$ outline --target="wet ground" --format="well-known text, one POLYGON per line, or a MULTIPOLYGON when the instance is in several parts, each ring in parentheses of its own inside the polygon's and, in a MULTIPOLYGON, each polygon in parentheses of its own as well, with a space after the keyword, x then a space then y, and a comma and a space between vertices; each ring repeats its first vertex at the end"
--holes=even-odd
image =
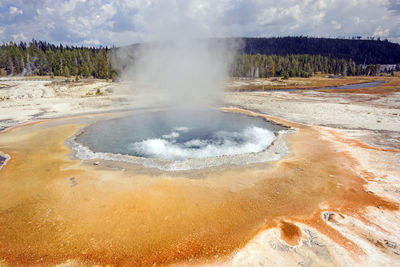
MULTIPOLYGON (((381 266, 394 265, 400 258, 400 217, 399 213, 400 193, 400 155, 397 138, 400 128, 397 80, 367 90, 357 89, 326 92, 313 91, 241 93, 228 93, 225 97, 225 106, 232 106, 227 111, 262 116, 298 130, 285 136, 286 145, 290 148, 290 154, 277 161, 238 166, 223 166, 191 171, 167 172, 134 164, 96 160, 83 161, 76 159, 65 141, 88 123, 112 114, 84 115, 29 124, 7 129, 0 133, 0 150, 12 157, 0 171, 0 264, 19 265, 53 265, 62 263, 73 266, 102 265, 149 266, 155 264, 189 265, 194 263, 233 266, 309 265, 330 266, 349 266, 360 265, 381 266)), ((9 119, 19 123, 21 113, 32 114, 35 100, 19 101, 7 103, 22 111, 9 119)), ((78 101, 91 103, 90 110, 110 101, 101 98, 68 100, 72 106, 78 101)), ((39 109, 43 107, 49 117, 54 99, 40 101, 39 109)))
MULTIPOLYGON (((366 252, 348 237, 325 222, 331 220, 331 215, 356 217, 367 224, 375 224, 363 215, 368 207, 391 211, 398 210, 398 204, 369 191, 365 187, 367 181, 360 176, 359 163, 351 154, 335 146, 335 142, 325 138, 326 133, 314 127, 293 123, 269 117, 275 121, 298 129, 298 133, 285 137, 291 154, 274 163, 209 169, 201 171, 167 173, 158 171, 143 171, 143 167, 125 164, 124 167, 104 162, 93 164, 70 158, 70 151, 65 143, 66 139, 88 122, 78 119, 52 121, 11 129, 1 134, 0 148, 12 158, 0 173, 0 191, 8 194, 1 194, 0 215, 0 256, 11 264, 54 264, 73 259, 79 263, 113 264, 128 266, 136 266, 192 262, 203 263, 229 259, 232 254, 242 248, 261 231, 271 228, 281 228, 281 239, 291 246, 298 245, 303 235, 302 230, 296 224, 300 223, 311 227, 345 249, 354 260, 365 257, 366 252), (202 179, 187 179, 188 174, 202 179)), ((331 263, 333 255, 317 258, 319 262, 331 263)), ((243 110, 230 110, 250 114, 243 110)))

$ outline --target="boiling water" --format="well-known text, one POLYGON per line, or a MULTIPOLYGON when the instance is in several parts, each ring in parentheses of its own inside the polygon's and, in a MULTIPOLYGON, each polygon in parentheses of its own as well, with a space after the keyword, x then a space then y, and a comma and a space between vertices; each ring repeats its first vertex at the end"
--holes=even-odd
POLYGON ((140 157, 173 160, 180 160, 190 158, 198 158, 213 157, 225 155, 233 155, 254 152, 260 152, 269 146, 275 138, 275 132, 284 128, 260 118, 251 117, 244 115, 212 111, 174 110, 172 111, 164 111, 140 113, 121 118, 98 122, 86 128, 82 134, 77 138, 77 142, 82 144, 95 152, 102 152, 118 154, 125 154, 140 157))

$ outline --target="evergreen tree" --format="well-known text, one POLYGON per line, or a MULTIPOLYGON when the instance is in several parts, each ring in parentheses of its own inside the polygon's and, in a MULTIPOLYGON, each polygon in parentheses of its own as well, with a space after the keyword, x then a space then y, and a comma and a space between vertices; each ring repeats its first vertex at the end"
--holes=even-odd
POLYGON ((111 50, 107 48, 91 48, 67 46, 59 45, 59 46, 40 41, 33 40, 29 43, 20 42, 18 45, 12 42, 4 44, 0 46, 0 70, 2 70, 8 75, 53 75, 58 76, 62 75, 67 76, 79 76, 88 77, 92 75, 95 78, 111 78, 116 73, 112 71, 111 64, 111 50))
MULTIPOLYGON (((324 39, 300 37, 288 37, 286 38, 245 38, 244 53, 238 55, 230 71, 231 76, 258 78, 263 78, 276 76, 303 77, 308 77, 315 73, 319 73, 347 75, 377 75, 380 71, 380 67, 376 62, 383 63, 389 60, 385 54, 387 50, 391 56, 390 61, 399 60, 392 52, 396 52, 399 46, 388 42, 358 40, 362 43, 349 42, 338 39, 324 39), (359 65, 361 55, 365 60, 359 65), (350 55, 355 55, 355 60, 351 59, 350 55), (368 50, 368 54, 361 54, 368 50), (337 44, 337 50, 333 48, 337 44), (370 62, 366 66, 364 62, 370 62), (303 54, 298 52, 303 50, 303 54)), ((117 72, 112 69, 111 58, 112 49, 107 48, 81 47, 55 45, 40 41, 33 40, 29 43, 21 42, 17 44, 11 42, 0 45, 0 74, 15 75, 35 75, 74 76, 99 78, 116 80, 117 72)), ((400 65, 396 64, 395 70, 400 72, 400 65)))

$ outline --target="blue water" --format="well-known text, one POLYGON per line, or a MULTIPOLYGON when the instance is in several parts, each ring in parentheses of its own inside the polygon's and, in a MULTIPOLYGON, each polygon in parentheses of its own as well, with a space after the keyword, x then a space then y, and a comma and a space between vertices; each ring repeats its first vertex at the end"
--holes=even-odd
POLYGON ((340 90, 353 89, 357 89, 364 88, 373 87, 377 86, 386 82, 387 81, 372 81, 374 82, 356 84, 340 86, 326 87, 315 89, 306 89, 309 90, 340 90))
POLYGON ((171 110, 165 111, 138 113, 121 118, 102 121, 93 124, 87 127, 82 134, 75 140, 95 152, 104 152, 118 154, 124 154, 149 158, 159 158, 171 160, 179 160, 187 158, 198 158, 256 152, 260 152, 271 144, 275 138, 274 132, 285 128, 267 121, 262 118, 252 117, 245 115, 206 110, 171 110))
POLYGON ((304 88, 284 89, 277 89, 279 88, 273 89, 257 90, 253 90, 241 89, 237 91, 247 91, 251 92, 264 91, 283 91, 287 92, 291 91, 308 90, 337 90, 356 89, 374 87, 384 83, 386 83, 386 81, 374 81, 372 82, 364 83, 348 85, 340 86, 336 86, 317 88, 304 88))

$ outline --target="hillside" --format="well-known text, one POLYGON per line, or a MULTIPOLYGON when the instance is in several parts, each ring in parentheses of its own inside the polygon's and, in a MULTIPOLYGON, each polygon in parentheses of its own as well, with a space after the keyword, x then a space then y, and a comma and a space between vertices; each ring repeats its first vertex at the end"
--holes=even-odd
POLYGON ((356 39, 340 39, 324 38, 302 37, 275 37, 271 38, 243 38, 243 47, 241 53, 246 54, 279 55, 298 54, 321 55, 335 58, 352 59, 358 64, 395 64, 400 63, 400 44, 392 43, 388 41, 356 39))
MULTIPOLYGON (((393 73, 393 70, 400 70, 400 45, 386 41, 377 40, 312 38, 308 37, 275 37, 273 38, 237 38, 232 40, 240 40, 242 45, 237 58, 232 67, 231 74, 233 76, 260 78, 275 76, 292 77, 308 77, 317 72, 354 76, 361 75, 369 75, 374 76, 383 71, 393 73), (378 64, 393 64, 385 70, 378 64)), ((124 56, 112 63, 112 51, 121 48, 93 47, 79 47, 55 45, 40 41, 33 40, 28 43, 22 42, 18 44, 10 42, 0 46, 0 76, 9 75, 37 75, 72 76, 102 78, 116 78, 119 70, 135 61, 134 51, 143 44, 134 44, 120 49, 125 49, 124 56)), ((216 42, 227 40, 218 38, 216 42)), ((159 43, 156 45, 165 45, 165 43, 159 43)))

